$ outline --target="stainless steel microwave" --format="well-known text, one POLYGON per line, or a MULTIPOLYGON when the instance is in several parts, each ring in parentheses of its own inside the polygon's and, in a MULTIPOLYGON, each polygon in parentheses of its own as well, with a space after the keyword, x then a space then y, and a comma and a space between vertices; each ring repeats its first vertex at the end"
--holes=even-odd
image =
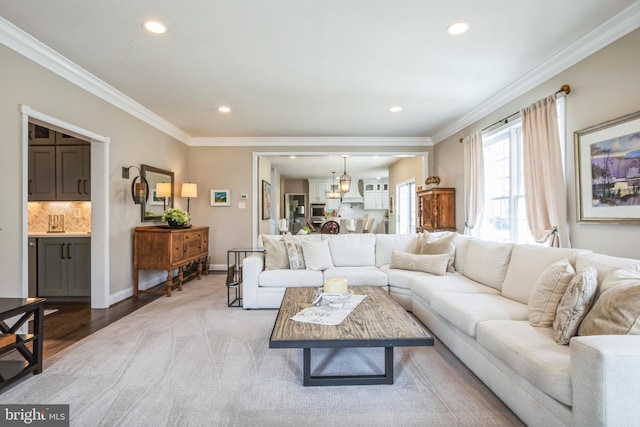
POLYGON ((310 207, 310 217, 312 218, 316 218, 324 216, 325 204, 311 204, 310 207))

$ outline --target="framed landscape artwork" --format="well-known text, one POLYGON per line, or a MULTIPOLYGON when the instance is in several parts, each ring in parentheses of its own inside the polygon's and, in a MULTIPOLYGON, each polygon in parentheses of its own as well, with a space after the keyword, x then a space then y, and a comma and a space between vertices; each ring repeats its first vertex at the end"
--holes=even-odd
POLYGON ((576 170, 577 206, 577 221, 582 222, 613 222, 621 223, 640 222, 640 111, 574 133, 576 170))
POLYGON ((271 186, 269 182, 262 180, 262 218, 263 220, 271 218, 271 186))
POLYGON ((230 206, 230 189, 211 189, 211 206, 230 206))

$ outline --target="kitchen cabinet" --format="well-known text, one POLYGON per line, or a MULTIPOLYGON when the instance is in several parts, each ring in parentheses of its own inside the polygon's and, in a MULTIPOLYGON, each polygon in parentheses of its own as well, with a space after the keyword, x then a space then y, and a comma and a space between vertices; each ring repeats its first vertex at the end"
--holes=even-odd
MULTIPOLYGON (((309 184, 309 203, 320 203, 322 204, 326 202, 326 192, 332 190, 332 182, 323 180, 322 181, 308 180, 309 184)), ((337 192, 338 184, 335 185, 337 192)))
POLYGON ((417 192, 418 206, 418 216, 417 233, 425 230, 430 232, 437 231, 456 231, 455 224, 455 188, 434 188, 417 192))
POLYGON ((90 164, 90 144, 74 137, 67 135, 30 123, 29 130, 28 165, 29 170, 28 195, 30 201, 82 201, 91 199, 90 164))
POLYGON ((91 241, 89 237, 47 237, 37 239, 38 255, 37 259, 38 267, 38 296, 47 297, 91 296, 91 241))
POLYGON ((141 226, 135 228, 134 237, 134 260, 133 264, 134 276, 134 296, 137 297, 140 292, 155 293, 161 293, 170 296, 173 286, 182 291, 183 280, 195 274, 199 280, 202 273, 208 274, 209 265, 208 252, 209 227, 193 227, 185 229, 175 228, 170 228, 166 226, 141 226), (167 271, 166 290, 139 289, 139 271, 142 269, 163 270, 167 271), (174 269, 178 269, 178 282, 174 283, 172 273, 174 269))
POLYGON ((28 147, 28 201, 47 201, 56 200, 56 175, 55 146, 36 145, 28 147))
POLYGON ((75 201, 90 200, 90 144, 83 145, 60 145, 56 146, 56 200, 75 201))
POLYGON ((388 182, 380 181, 366 181, 365 179, 363 189, 364 209, 377 209, 384 210, 389 209, 388 182))

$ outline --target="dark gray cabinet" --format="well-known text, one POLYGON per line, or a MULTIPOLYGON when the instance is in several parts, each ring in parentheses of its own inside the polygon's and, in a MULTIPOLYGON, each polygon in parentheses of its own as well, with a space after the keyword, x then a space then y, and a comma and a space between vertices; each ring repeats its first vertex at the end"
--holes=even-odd
POLYGON ((30 201, 83 201, 91 199, 90 164, 90 144, 74 137, 57 132, 34 124, 29 124, 29 173, 28 193, 30 201))
POLYGON ((37 239, 38 253, 38 296, 45 297, 90 296, 91 292, 91 246, 89 237, 49 237, 37 239))

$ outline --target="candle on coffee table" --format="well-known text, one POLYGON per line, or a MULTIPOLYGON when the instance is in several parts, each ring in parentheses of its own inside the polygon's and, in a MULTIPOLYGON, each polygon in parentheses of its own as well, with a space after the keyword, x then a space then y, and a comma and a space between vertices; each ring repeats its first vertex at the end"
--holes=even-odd
POLYGON ((339 278, 329 278, 324 280, 323 287, 323 293, 329 293, 348 294, 348 283, 347 279, 339 278))

